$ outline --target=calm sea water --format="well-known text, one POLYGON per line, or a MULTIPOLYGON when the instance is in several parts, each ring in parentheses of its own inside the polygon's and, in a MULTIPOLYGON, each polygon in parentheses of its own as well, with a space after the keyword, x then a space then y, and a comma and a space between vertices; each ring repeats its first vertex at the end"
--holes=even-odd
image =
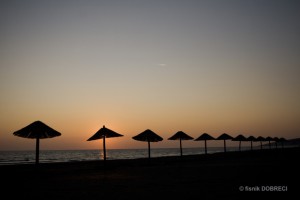
MULTIPOLYGON (((99 160, 103 160, 103 154, 102 150, 40 150, 40 163, 65 162, 73 162, 99 160)), ((35 162, 35 151, 0 151, 0 165, 23 164, 31 164, 35 162)), ((107 160, 127 159, 146 158, 148 155, 148 149, 107 149, 107 160)), ((151 157, 177 156, 179 156, 179 148, 162 148, 160 149, 151 149, 151 157)), ((183 148, 183 154, 186 155, 204 154, 204 148, 183 148)), ((223 147, 208 147, 208 153, 223 152, 223 147)), ((227 147, 227 151, 236 151, 239 150, 235 147, 227 147)), ((246 150, 246 147, 243 149, 241 150, 246 150)))

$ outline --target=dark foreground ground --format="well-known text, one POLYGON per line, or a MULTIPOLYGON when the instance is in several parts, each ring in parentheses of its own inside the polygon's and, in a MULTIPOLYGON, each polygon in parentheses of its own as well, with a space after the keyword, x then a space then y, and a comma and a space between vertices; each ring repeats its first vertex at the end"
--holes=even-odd
POLYGON ((1 196, 7 196, 1 199, 90 199, 171 199, 243 199, 292 199, 293 195, 299 196, 300 188, 299 177, 300 163, 300 148, 286 148, 260 151, 234 152, 212 154, 207 156, 203 155, 178 157, 154 158, 149 163, 148 159, 107 161, 105 165, 102 161, 67 163, 42 164, 37 168, 33 165, 0 166, 1 196))

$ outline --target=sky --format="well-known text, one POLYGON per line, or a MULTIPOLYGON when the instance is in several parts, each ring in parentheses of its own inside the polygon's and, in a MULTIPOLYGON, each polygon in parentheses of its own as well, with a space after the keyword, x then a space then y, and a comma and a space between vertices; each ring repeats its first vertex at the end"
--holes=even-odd
MULTIPOLYGON (((35 140, 13 136, 13 132, 22 128, 35 121, 39 120, 60 132, 62 136, 40 141, 41 149, 96 149, 101 147, 102 141, 85 141, 104 125, 125 137, 107 139, 107 148, 148 148, 146 143, 133 140, 132 137, 149 128, 165 139, 161 142, 153 144, 153 148, 178 147, 178 142, 166 140, 178 131, 183 131, 195 138, 205 132, 215 137, 225 132, 234 137, 241 133, 246 136, 283 137, 288 139, 300 137, 300 22, 300 1, 289 0, 144 0, 0 0, 0 150, 35 150, 35 140)), ((204 142, 184 141, 184 147, 202 147, 204 142)), ((208 145, 217 146, 224 145, 222 141, 211 141, 208 145)), ((229 146, 236 146, 238 142, 228 141, 229 146)))

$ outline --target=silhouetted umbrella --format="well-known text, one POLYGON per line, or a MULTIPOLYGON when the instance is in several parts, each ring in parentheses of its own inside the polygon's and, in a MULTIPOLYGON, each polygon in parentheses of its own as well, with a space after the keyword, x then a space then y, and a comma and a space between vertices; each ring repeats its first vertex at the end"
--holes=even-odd
POLYGON ((195 140, 195 141, 199 141, 204 140, 205 142, 205 154, 207 154, 207 142, 205 141, 210 140, 215 140, 215 138, 214 138, 208 134, 206 133, 204 133, 196 139, 195 140))
POLYGON ((39 139, 43 139, 56 137, 61 135, 62 134, 53 129, 48 126, 42 122, 40 121, 35 121, 29 125, 13 133, 15 136, 24 137, 22 138, 36 139, 36 165, 38 165, 39 161, 39 139))
POLYGON ((252 146, 253 141, 254 141, 258 140, 253 136, 249 136, 247 139, 247 141, 250 141, 251 143, 251 150, 253 150, 253 144, 252 146))
POLYGON ((262 136, 258 136, 260 137, 256 137, 258 138, 255 140, 260 141, 260 144, 262 150, 262 142, 267 140, 263 137, 262 136))
POLYGON ((230 140, 234 138, 225 133, 223 133, 223 134, 219 136, 216 140, 224 140, 224 152, 226 152, 226 140, 230 140))
POLYGON ((148 129, 143 132, 133 137, 131 137, 135 140, 139 141, 143 141, 148 142, 148 156, 150 159, 150 142, 158 142, 163 140, 164 139, 152 131, 148 129))
POLYGON ((283 150, 284 146, 284 142, 287 140, 284 138, 280 138, 279 141, 281 142, 282 148, 283 150))
POLYGON ((243 135, 239 135, 231 140, 235 141, 239 141, 239 151, 241 151, 241 141, 246 141, 247 140, 243 135))
POLYGON ((271 140, 273 140, 269 135, 268 137, 264 139, 267 141, 268 141, 269 147, 270 150, 271 148, 271 140))
POLYGON ((178 131, 178 132, 168 139, 169 140, 180 140, 180 154, 182 157, 182 140, 191 140, 194 138, 181 131, 178 131))
POLYGON ((274 137, 273 140, 275 142, 275 146, 277 150, 277 143, 280 141, 278 137, 274 137))
POLYGON ((105 140, 106 138, 119 137, 124 136, 120 134, 113 131, 109 129, 104 126, 102 127, 104 128, 99 129, 94 135, 87 140, 88 141, 96 140, 99 139, 103 139, 103 147, 104 157, 104 161, 106 161, 106 151, 105 140))

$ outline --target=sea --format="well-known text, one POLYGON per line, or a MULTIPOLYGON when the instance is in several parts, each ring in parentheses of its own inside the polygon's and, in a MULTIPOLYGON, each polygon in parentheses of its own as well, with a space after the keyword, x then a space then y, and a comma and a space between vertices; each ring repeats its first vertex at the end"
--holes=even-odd
MULTIPOLYGON (((103 160, 103 151, 98 149, 99 150, 40 150, 39 159, 40 164, 41 163, 70 162, 90 161, 103 160)), ((35 151, 0 151, 0 165, 8 165, 27 164, 31 164, 35 163, 35 151)), ((142 158, 148 158, 148 149, 107 149, 106 153, 107 160, 133 159, 142 158)), ((180 156, 180 148, 155 148, 151 150, 151 157, 180 156)), ((183 148, 183 155, 192 155, 203 154, 205 153, 204 148, 183 148)), ((207 149, 209 154, 225 151, 223 147, 211 147, 207 149)), ((227 151, 238 151, 238 147, 227 147, 227 151)), ((242 151, 250 149, 248 147, 244 147, 242 151)))

